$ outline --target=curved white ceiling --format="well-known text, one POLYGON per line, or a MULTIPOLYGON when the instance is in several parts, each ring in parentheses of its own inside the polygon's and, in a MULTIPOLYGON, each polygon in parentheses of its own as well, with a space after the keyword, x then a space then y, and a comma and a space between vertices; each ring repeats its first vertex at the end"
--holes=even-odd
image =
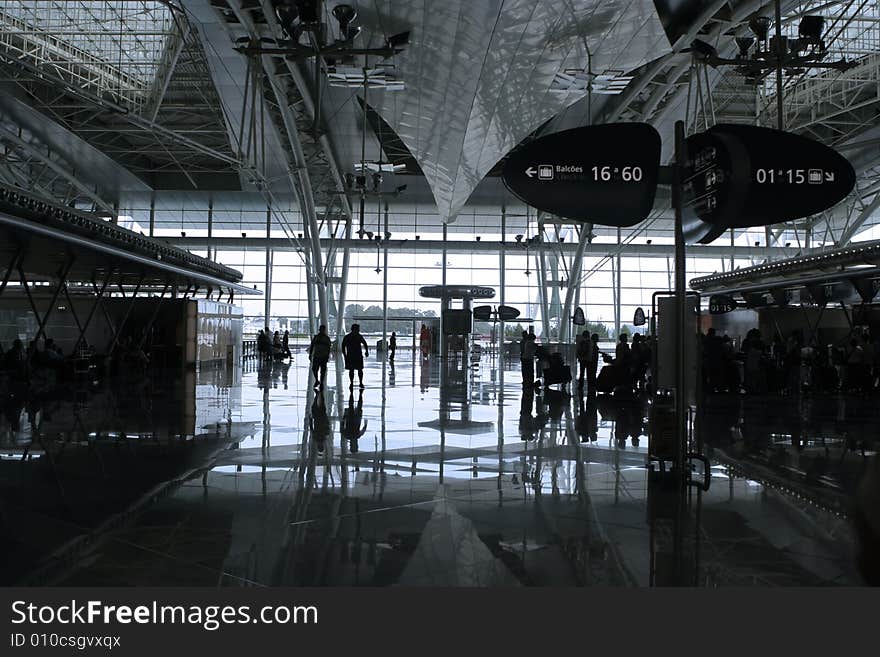
POLYGON ((370 102, 399 135, 419 163, 431 187, 442 221, 452 221, 486 173, 508 152, 540 125, 582 97, 584 92, 550 92, 555 73, 567 68, 587 68, 585 42, 589 46, 594 74, 610 71, 627 72, 671 50, 652 0, 454 0, 378 0, 360 5, 361 20, 372 46, 380 45, 386 35, 411 29, 410 46, 393 60, 398 77, 405 81, 405 91, 371 93, 370 102))

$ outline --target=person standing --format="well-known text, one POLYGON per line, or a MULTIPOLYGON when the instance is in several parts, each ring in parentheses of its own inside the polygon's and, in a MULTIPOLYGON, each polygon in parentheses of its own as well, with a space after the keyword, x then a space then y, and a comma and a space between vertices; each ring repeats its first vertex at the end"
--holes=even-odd
POLYGON ((587 369, 587 379, 588 393, 591 395, 596 393, 596 382, 598 369, 599 355, 599 336, 597 333, 593 333, 590 338, 592 346, 590 354, 590 358, 587 369))
POLYGON ((390 337, 389 342, 389 361, 393 362, 395 357, 397 339, 396 338, 396 332, 393 331, 390 337))
POLYGON ((289 331, 285 330, 282 337, 282 344, 283 358, 287 359, 291 359, 291 352, 289 348, 289 331))
POLYGON ((341 346, 345 362, 345 368, 349 371, 350 389, 353 389, 354 373, 357 370, 361 390, 365 387, 363 383, 363 379, 364 355, 369 356, 369 349, 367 344, 360 332, 359 324, 353 324, 351 328, 351 332, 343 338, 341 346), (364 350, 360 350, 362 345, 364 350))
POLYGON ((429 354, 431 350, 431 333, 424 323, 421 328, 420 337, 420 348, 423 358, 427 359, 429 354))
POLYGON ((578 381, 579 388, 583 389, 584 385, 585 375, 589 368, 589 364, 592 358, 591 355, 593 344, 588 330, 584 330, 577 340, 576 355, 579 366, 579 372, 578 381))
POLYGON ((331 351, 331 342, 325 325, 321 325, 318 332, 312 339, 308 351, 312 364, 311 368, 315 379, 315 388, 323 389, 326 379, 327 365, 331 351))
POLYGON ((524 387, 532 387, 535 383, 535 369, 534 365, 535 361, 536 348, 534 334, 523 332, 521 347, 521 360, 523 384, 524 387))

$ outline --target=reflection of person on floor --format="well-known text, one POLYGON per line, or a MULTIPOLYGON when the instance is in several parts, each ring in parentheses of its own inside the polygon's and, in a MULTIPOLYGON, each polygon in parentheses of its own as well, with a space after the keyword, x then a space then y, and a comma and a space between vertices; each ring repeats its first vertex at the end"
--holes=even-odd
POLYGON ((313 337, 308 349, 308 353, 312 364, 311 369, 315 381, 314 386, 322 389, 326 381, 327 364, 331 353, 331 342, 327 332, 326 325, 320 325, 318 333, 313 337))
POLYGON ((540 434, 547 422, 549 418, 548 414, 540 407, 537 416, 532 415, 534 408, 534 392, 528 388, 522 395, 519 423, 519 430, 521 438, 526 441, 534 440, 540 438, 540 434))
POLYGON ((430 366, 427 361, 423 360, 421 364, 420 377, 420 389, 423 393, 428 391, 430 382, 430 366))
POLYGON ((362 390, 359 394, 357 406, 355 408, 353 395, 349 397, 349 402, 342 419, 341 428, 341 432, 343 439, 349 441, 349 451, 352 453, 358 453, 358 439, 366 433, 367 425, 366 420, 361 428, 361 422, 363 414, 363 394, 362 390))
POLYGON ((420 333, 420 348, 423 359, 427 359, 431 351, 431 333, 425 324, 423 324, 420 333))
POLYGON ((354 371, 358 372, 360 388, 364 389, 363 378, 364 356, 369 357, 369 349, 367 343, 359 331, 360 327, 358 323, 351 326, 351 332, 343 338, 341 346, 345 362, 345 368, 349 371, 350 389, 353 389, 354 375, 354 371), (362 345, 364 352, 360 349, 362 345))
POLYGON ((579 436, 581 442, 593 441, 597 441, 598 419, 598 409, 595 396, 591 395, 586 398, 581 394, 579 394, 576 409, 575 428, 579 436))
POLYGON ((318 453, 323 453, 326 441, 331 435, 331 425, 326 410, 326 406, 323 392, 318 392, 316 395, 311 407, 311 412, 310 425, 312 432, 312 437, 315 443, 318 453))

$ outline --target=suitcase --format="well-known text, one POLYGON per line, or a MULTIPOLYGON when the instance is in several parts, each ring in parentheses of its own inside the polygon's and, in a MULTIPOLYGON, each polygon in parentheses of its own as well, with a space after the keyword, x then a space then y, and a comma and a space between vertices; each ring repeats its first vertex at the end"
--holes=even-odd
POLYGON ((617 373, 614 365, 609 365, 605 364, 600 370, 596 380, 596 389, 598 393, 609 394, 613 392, 615 387, 617 384, 617 373))

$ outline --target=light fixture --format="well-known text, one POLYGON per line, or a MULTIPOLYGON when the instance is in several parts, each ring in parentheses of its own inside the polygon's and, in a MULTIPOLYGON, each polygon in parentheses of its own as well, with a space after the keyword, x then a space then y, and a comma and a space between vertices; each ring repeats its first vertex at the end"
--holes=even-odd
POLYGON ((768 36, 771 23, 771 18, 764 16, 754 16, 749 22, 749 27, 754 34, 758 41, 762 43, 766 42, 768 36))
POLYGON ((400 52, 404 46, 409 44, 410 31, 406 31, 404 32, 398 33, 387 38, 386 43, 388 47, 396 50, 396 52, 400 52))
POLYGON ((735 39, 739 52, 737 57, 743 59, 748 59, 750 50, 755 41, 755 38, 751 36, 740 36, 735 39))
POLYGON ((349 41, 355 38, 360 31, 360 27, 352 27, 351 24, 357 16, 357 12, 355 8, 348 4, 340 4, 333 7, 332 14, 339 24, 340 39, 344 41, 349 41))
POLYGON ((319 12, 319 0, 295 0, 296 9, 298 10, 299 17, 302 22, 308 24, 314 24, 318 23, 320 19, 319 12))
POLYGON ((405 89, 405 85, 403 81, 395 77, 393 67, 387 64, 370 68, 334 66, 327 68, 327 75, 330 87, 363 88, 366 83, 367 89, 382 89, 388 91, 401 91, 405 89))
POLYGON ((389 162, 375 161, 369 161, 362 163, 354 163, 354 169, 359 172, 366 170, 378 172, 399 173, 406 170, 406 164, 394 164, 389 162))
POLYGON ((824 16, 807 15, 802 18, 799 27, 799 36, 801 40, 818 45, 823 45, 822 39, 822 35, 824 31, 824 16))
POLYGON ((710 63, 712 59, 717 58, 718 53, 715 47, 708 43, 700 39, 694 39, 691 44, 690 50, 698 60, 707 61, 710 63))

